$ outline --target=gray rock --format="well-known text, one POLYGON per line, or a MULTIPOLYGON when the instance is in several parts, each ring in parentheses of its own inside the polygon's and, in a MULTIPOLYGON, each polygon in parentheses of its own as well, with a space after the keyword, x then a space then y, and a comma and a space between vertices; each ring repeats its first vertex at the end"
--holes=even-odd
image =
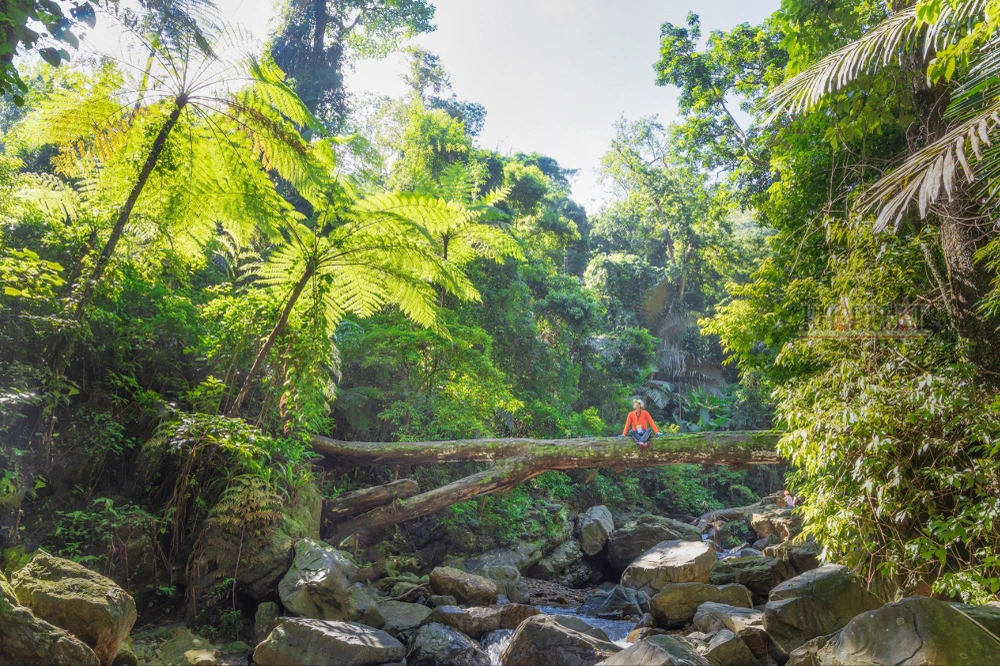
POLYGON ((515 630, 526 618, 539 614, 535 607, 526 605, 509 603, 500 606, 461 608, 454 606, 442 606, 434 609, 426 619, 426 623, 438 623, 455 629, 476 639, 480 638, 486 634, 503 629, 515 630))
POLYGON ((701 542, 701 535, 694 526, 668 518, 646 514, 618 529, 610 536, 608 542, 608 562, 615 571, 623 571, 636 559, 652 547, 664 541, 681 540, 701 542))
POLYGON ((605 591, 600 591, 587 597, 579 610, 581 614, 595 617, 616 618, 632 615, 642 615, 643 611, 637 594, 635 590, 621 585, 616 585, 605 591))
POLYGON ((904 664, 926 665, 993 664, 1000 663, 1000 642, 947 602, 921 597, 912 597, 859 615, 853 619, 836 635, 828 638, 815 654, 815 662, 822 666, 846 666, 856 664, 904 664))
POLYGON ((435 594, 453 596, 462 604, 478 606, 486 606, 496 603, 499 592, 498 587, 494 581, 478 575, 467 573, 451 567, 437 567, 430 573, 430 586, 435 594))
POLYGON ((601 551, 615 529, 612 515, 609 509, 603 505, 598 505, 589 508, 578 518, 580 544, 583 552, 589 555, 595 555, 601 551))
POLYGON ((997 636, 1000 636, 1000 606, 993 603, 977 606, 959 603, 951 603, 953 607, 969 617, 976 622, 981 624, 990 632, 997 636))
POLYGON ((628 566, 622 577, 621 584, 653 595, 669 583, 696 582, 709 582, 709 573, 717 558, 710 543, 674 540, 661 542, 650 549, 628 566))
POLYGON ((587 635, 603 641, 610 641, 610 639, 604 630, 592 626, 578 617, 567 615, 553 615, 552 618, 561 625, 567 628, 587 635))
POLYGON ((827 565, 795 577, 774 588, 765 607, 763 622, 766 631, 778 649, 786 655, 811 639, 838 631, 857 615, 881 606, 882 602, 863 587, 853 573, 846 567, 839 565, 827 565))
POLYGON ((72 561, 53 556, 39 549, 30 563, 14 573, 11 588, 19 603, 30 609, 35 616, 70 633, 91 648, 102 664, 110 665, 137 618, 135 603, 131 596, 111 580, 72 561))
POLYGON ((28 608, 21 606, 1 571, 0 574, 0 664, 6 666, 98 666, 100 661, 92 649, 70 633, 39 618, 28 608))
POLYGON ((393 635, 397 635, 409 632, 424 623, 432 611, 425 605, 392 600, 379 603, 379 609, 384 622, 382 629, 393 635))
POLYGON ((529 577, 541 580, 550 581, 555 580, 570 569, 580 563, 583 558, 583 554, 580 543, 575 539, 570 539, 560 545, 549 554, 527 570, 526 573, 529 577))
POLYGON ((622 649, 616 645, 566 627, 553 617, 541 615, 537 615, 526 620, 517 628, 501 658, 502 663, 506 666, 556 666, 569 665, 588 666, 599 663, 622 649))
POLYGON ((714 564, 709 576, 710 582, 715 585, 738 584, 745 586, 750 590, 756 603, 764 603, 768 598, 771 590, 785 580, 779 573, 777 560, 769 557, 739 557, 720 560, 714 564))
POLYGON ((470 637, 455 629, 438 623, 430 623, 419 628, 411 638, 407 647, 406 660, 407 666, 490 666, 490 656, 474 641, 470 637))
POLYGON ((763 624, 763 612, 752 608, 743 608, 710 602, 706 602, 699 606, 692 621, 692 627, 696 630, 708 634, 712 634, 725 629, 731 631, 743 640, 758 659, 765 659, 768 654, 770 641, 763 624))
POLYGON ((322 542, 311 539, 300 539, 294 546, 295 557, 290 568, 278 585, 278 591, 282 604, 290 615, 326 620, 357 620, 366 610, 358 607, 356 596, 350 591, 358 576, 358 569, 349 554, 322 542))
POLYGON ((151 666, 217 666, 219 662, 219 649, 209 641, 194 634, 186 628, 179 628, 174 631, 169 640, 159 646, 157 658, 153 659, 151 666))
POLYGON ((704 655, 713 666, 757 666, 759 662, 744 641, 731 631, 724 628, 712 637, 705 651, 704 655))
POLYGON ((801 532, 801 522, 798 517, 793 515, 793 509, 771 505, 764 505, 748 513, 748 519, 752 529, 761 539, 773 535, 783 541, 787 541, 801 532))
POLYGON ((435 608, 443 606, 457 606, 457 601, 453 596, 447 595, 432 595, 426 599, 426 604, 432 608, 435 608))
POLYGON ((254 663, 259 666, 371 666, 401 661, 404 657, 406 650, 403 644, 385 632, 355 623, 298 618, 282 618, 266 639, 257 646, 253 655, 254 663))
POLYGON ((820 566, 818 545, 813 541, 808 541, 796 545, 786 542, 764 548, 764 556, 774 558, 777 562, 778 573, 785 580, 789 579, 815 569, 820 566))
POLYGON ((732 584, 718 586, 697 582, 668 584, 650 600, 650 605, 652 614, 658 626, 667 629, 680 627, 690 622, 701 604, 711 602, 737 607, 752 608, 753 604, 750 592, 744 586, 732 584))
POLYGON ((484 567, 476 573, 495 582, 498 587, 499 594, 504 596, 510 601, 516 603, 526 603, 530 599, 519 571, 516 567, 509 565, 493 565, 484 567))
POLYGON ((259 604, 256 612, 254 625, 255 637, 258 643, 265 639, 273 627, 274 622, 280 617, 280 611, 278 605, 273 602, 264 602, 259 604))
POLYGON ((602 666, 711 666, 710 662, 698 653, 695 645, 681 636, 673 635, 658 635, 643 639, 633 644, 623 651, 602 662, 602 666))

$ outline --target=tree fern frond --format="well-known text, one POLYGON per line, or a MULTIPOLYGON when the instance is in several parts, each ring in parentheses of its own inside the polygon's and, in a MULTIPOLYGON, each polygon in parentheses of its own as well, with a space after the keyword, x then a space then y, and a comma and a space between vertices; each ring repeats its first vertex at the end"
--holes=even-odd
POLYGON ((772 109, 772 113, 765 122, 769 123, 781 113, 800 114, 813 107, 825 96, 840 89, 863 74, 868 74, 897 61, 903 52, 913 46, 918 36, 920 25, 915 8, 910 7, 893 15, 858 39, 823 58, 792 78, 778 86, 765 100, 765 107, 772 109))
POLYGON ((891 224, 896 227, 910 204, 917 199, 921 218, 925 217, 929 206, 946 196, 951 200, 960 166, 968 182, 972 183, 975 179, 968 152, 977 160, 981 159, 983 146, 992 146, 991 136, 1000 126, 1000 101, 995 101, 992 105, 950 130, 940 139, 911 155, 893 172, 873 185, 862 201, 862 210, 881 208, 874 228, 878 231, 884 230, 891 224))
POLYGON ((80 196, 72 187, 54 175, 41 173, 25 173, 20 176, 18 181, 17 195, 27 202, 31 202, 47 215, 61 219, 76 221, 79 215, 80 196))

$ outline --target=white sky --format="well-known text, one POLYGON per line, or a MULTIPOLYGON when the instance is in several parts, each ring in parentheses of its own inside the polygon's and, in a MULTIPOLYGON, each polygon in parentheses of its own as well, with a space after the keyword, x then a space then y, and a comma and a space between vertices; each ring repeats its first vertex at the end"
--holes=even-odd
MULTIPOLYGON (((780 6, 778 0, 486 0, 435 0, 437 31, 418 37, 415 42, 441 56, 459 98, 484 104, 488 117, 478 144, 504 152, 535 151, 555 157, 563 167, 581 170, 574 184, 574 198, 592 210, 603 197, 594 170, 612 138, 612 123, 623 115, 631 119, 657 114, 667 123, 676 116, 675 90, 655 86, 652 66, 658 55, 659 26, 664 22, 683 23, 689 10, 701 15, 703 34, 715 29, 728 29, 742 22, 758 23, 780 6)), ((361 62, 347 80, 351 93, 402 94, 403 85, 398 76, 406 67, 401 55, 381 61, 361 62)), ((217 0, 223 12, 264 38, 274 12, 272 0, 217 0)))

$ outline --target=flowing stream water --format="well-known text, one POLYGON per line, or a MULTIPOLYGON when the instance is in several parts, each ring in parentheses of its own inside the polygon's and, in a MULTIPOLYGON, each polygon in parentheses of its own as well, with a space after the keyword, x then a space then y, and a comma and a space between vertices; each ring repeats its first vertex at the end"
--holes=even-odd
MULTIPOLYGON (((544 614, 551 615, 574 616, 591 626, 603 630, 608 636, 611 641, 623 647, 628 647, 625 638, 635 628, 636 622, 623 620, 608 620, 579 614, 578 608, 569 608, 550 606, 540 606, 536 607, 544 614)), ((488 653, 492 666, 500 666, 502 654, 509 644, 513 635, 514 630, 499 630, 485 635, 481 642, 483 649, 488 653)))

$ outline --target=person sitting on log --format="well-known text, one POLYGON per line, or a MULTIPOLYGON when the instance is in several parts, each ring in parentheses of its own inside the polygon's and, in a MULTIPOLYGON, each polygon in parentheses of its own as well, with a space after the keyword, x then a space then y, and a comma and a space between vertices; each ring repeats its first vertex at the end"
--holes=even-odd
POLYGON ((653 432, 660 436, 660 431, 650 415, 644 408, 644 402, 640 399, 635 399, 633 402, 634 411, 629 412, 621 437, 630 436, 634 439, 640 448, 644 450, 649 447, 649 440, 653 432))

